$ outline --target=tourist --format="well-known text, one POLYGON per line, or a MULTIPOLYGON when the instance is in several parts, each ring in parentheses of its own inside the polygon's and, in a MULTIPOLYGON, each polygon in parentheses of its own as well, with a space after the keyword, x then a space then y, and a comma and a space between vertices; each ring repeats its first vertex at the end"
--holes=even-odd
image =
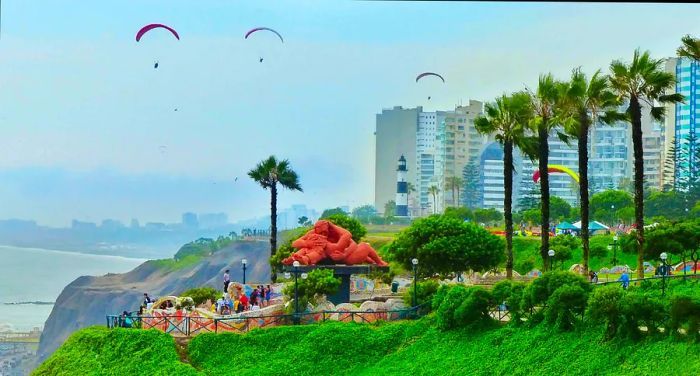
POLYGON ((256 301, 256 303, 252 303, 251 307, 251 311, 258 311, 260 310, 260 306, 259 306, 256 301))
POLYGON ((130 328, 133 326, 133 322, 129 315, 127 311, 123 311, 120 322, 120 326, 124 328, 130 328))
POLYGON ((243 311, 247 310, 247 308, 249 300, 246 294, 244 292, 241 294, 240 301, 241 307, 241 311, 243 311))
POLYGON ((265 293, 264 298, 265 296, 266 306, 269 306, 271 295, 271 288, 269 284, 268 284, 264 291, 265 293))
POLYGON ((598 276, 596 272, 592 270, 590 270, 589 273, 590 282, 593 283, 597 283, 598 281, 598 276))
POLYGON ((224 285, 224 292, 227 292, 230 281, 230 276, 228 268, 223 275, 224 285))
POLYGON ((253 290, 250 297, 250 305, 257 304, 259 295, 259 292, 257 288, 253 290))
POLYGON ((230 297, 228 293, 225 293, 224 296, 224 306, 228 307, 231 309, 233 309, 233 302, 230 297))
POLYGON ((216 311, 219 313, 221 313, 223 309, 225 299, 225 295, 221 295, 223 296, 219 298, 216 303, 216 311))
POLYGON ((629 287, 630 279, 630 278, 626 271, 624 271, 618 280, 622 282, 622 285, 623 289, 627 289, 629 287))
POLYGON ((151 304, 155 301, 152 298, 151 299, 147 293, 143 293, 144 297, 143 305, 147 306, 148 309, 149 305, 148 307, 149 302, 151 304))
POLYGON ((236 298, 234 301, 233 311, 236 313, 240 313, 242 310, 242 306, 240 300, 241 299, 236 298))
POLYGON ((263 307, 265 306, 264 302, 265 302, 264 298, 265 294, 264 291, 264 287, 263 285, 259 285, 258 287, 259 295, 258 293, 259 299, 259 304, 262 308, 263 307))

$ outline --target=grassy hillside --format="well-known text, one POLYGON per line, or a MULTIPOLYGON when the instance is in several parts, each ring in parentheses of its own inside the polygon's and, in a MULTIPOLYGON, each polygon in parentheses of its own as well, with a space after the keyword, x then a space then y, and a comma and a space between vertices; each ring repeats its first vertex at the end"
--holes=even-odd
POLYGON ((33 375, 194 375, 198 374, 191 366, 181 363, 173 340, 171 336, 154 330, 140 330, 120 329, 110 330, 104 327, 91 327, 74 333, 53 355, 34 371, 33 375))
POLYGON ((433 324, 431 317, 413 322, 389 323, 373 326, 358 324, 329 323, 320 325, 278 327, 254 331, 246 335, 230 334, 201 334, 189 343, 189 360, 196 369, 179 362, 173 341, 169 336, 153 331, 121 330, 109 331, 102 328, 90 328, 77 333, 58 351, 36 371, 37 375, 133 374, 170 375, 202 374, 207 375, 378 375, 527 375, 532 374, 555 375, 617 375, 624 374, 647 375, 658 374, 660 369, 669 374, 700 374, 700 345, 668 338, 658 340, 650 339, 639 342, 624 340, 603 341, 599 328, 569 333, 554 332, 542 325, 532 329, 505 327, 478 332, 468 330, 438 331, 433 324))

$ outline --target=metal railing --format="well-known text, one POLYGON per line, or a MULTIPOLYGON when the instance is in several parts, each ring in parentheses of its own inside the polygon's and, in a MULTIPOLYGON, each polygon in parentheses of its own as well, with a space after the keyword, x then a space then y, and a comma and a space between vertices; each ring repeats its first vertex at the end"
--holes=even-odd
POLYGON ((332 311, 304 312, 296 314, 263 315, 259 316, 222 317, 210 318, 198 316, 174 315, 130 315, 126 317, 119 315, 106 315, 108 328, 127 327, 142 329, 156 329, 175 336, 192 336, 202 333, 221 333, 225 332, 244 333, 256 328, 261 328, 273 326, 300 324, 311 324, 330 321, 366 323, 373 323, 379 321, 392 321, 417 318, 422 316, 427 312, 425 304, 414 307, 397 310, 369 311, 332 311))

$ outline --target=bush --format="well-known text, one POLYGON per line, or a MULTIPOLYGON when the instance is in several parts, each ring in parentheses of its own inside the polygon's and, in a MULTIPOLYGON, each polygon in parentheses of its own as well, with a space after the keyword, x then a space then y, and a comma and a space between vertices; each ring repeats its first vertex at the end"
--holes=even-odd
POLYGON ((207 300, 211 300, 213 302, 217 300, 221 293, 220 291, 214 288, 210 287, 202 287, 198 288, 193 288, 186 291, 178 295, 184 297, 189 297, 193 299, 195 305, 199 305, 205 303, 207 300))
POLYGON ((603 259, 608 256, 608 252, 607 247, 601 244, 594 244, 590 246, 590 250, 589 253, 591 258, 598 258, 603 259))
POLYGON ((654 334, 658 333, 658 327, 663 321, 665 317, 665 308, 661 301, 655 298, 636 292, 632 292, 624 294, 620 302, 622 321, 619 333, 633 339, 637 339, 641 337, 642 333, 639 328, 641 326, 646 326, 649 334, 654 334))
MULTIPOLYGON (((317 299, 322 295, 331 295, 336 293, 341 283, 340 278, 334 277, 333 270, 327 269, 316 269, 309 272, 306 279, 298 278, 298 294, 300 310, 305 310, 308 304, 317 305, 317 299)), ((289 302, 294 300, 295 285, 293 282, 284 287, 283 293, 289 302)), ((295 309, 294 304, 289 304, 287 309, 291 312, 295 309)))
POLYGON ((582 317, 585 310, 588 297, 588 291, 575 284, 565 284, 555 290, 548 300, 548 305, 545 311, 545 319, 559 329, 563 331, 570 330, 575 326, 578 316, 582 317))
POLYGON ((304 235, 313 228, 311 227, 301 227, 290 231, 285 234, 285 239, 283 243, 279 246, 274 255, 270 256, 270 264, 273 274, 279 273, 283 271, 282 261, 293 253, 297 251, 296 249, 291 246, 292 242, 297 239, 304 235))
POLYGON ((455 312, 466 298, 469 294, 468 289, 462 285, 456 285, 451 287, 442 300, 437 310, 436 319, 437 326, 439 329, 446 330, 455 328, 459 326, 455 316, 455 312))
MULTIPOLYGON (((545 273, 540 277, 535 279, 528 285, 524 288, 522 302, 520 307, 523 311, 528 310, 532 310, 537 306, 542 306, 549 303, 550 298, 558 288, 566 285, 571 286, 577 286, 587 294, 590 291, 591 287, 584 277, 568 271, 555 271, 545 273)), ((547 309, 532 313, 534 313, 530 320, 532 324, 538 323, 543 317, 547 309)), ((557 299, 570 298, 566 297, 562 296, 557 299)))
POLYGON ((508 280, 503 280, 494 285, 492 292, 494 303, 498 305, 505 302, 506 308, 511 315, 510 323, 519 324, 523 315, 523 293, 525 290, 526 284, 521 282, 516 282, 508 280))
MULTIPOLYGON (((430 302, 435 294, 439 290, 440 285, 437 281, 433 280, 425 280, 417 283, 416 295, 417 305, 420 305, 427 302, 430 302)), ((408 306, 412 306, 414 288, 413 290, 413 284, 411 284, 411 287, 405 292, 403 297, 404 303, 408 306)), ((429 307, 433 306, 430 303, 429 307)))
POLYGON ((455 311, 454 316, 457 326, 464 327, 474 327, 483 326, 492 321, 492 319, 489 314, 489 311, 494 304, 493 301, 493 297, 490 292, 479 286, 474 286, 467 288, 467 296, 455 311))
POLYGON ((356 242, 360 242, 361 239, 366 235, 367 231, 360 221, 354 218, 348 216, 344 214, 336 214, 323 218, 330 222, 347 230, 352 234, 352 239, 356 242))
POLYGON ((432 310, 434 311, 438 310, 438 309, 444 300, 448 293, 452 287, 452 286, 444 284, 439 286, 436 292, 433 296, 431 306, 432 310))
POLYGON ((620 303, 625 291, 616 285, 614 286, 604 286, 594 290, 589 300, 586 316, 591 319, 593 323, 605 325, 605 339, 612 339, 618 331, 621 321, 621 310, 620 303))
POLYGON ((688 295, 674 295, 671 299, 669 327, 674 335, 678 335, 678 329, 685 329, 689 337, 696 340, 700 340, 700 298, 688 295))

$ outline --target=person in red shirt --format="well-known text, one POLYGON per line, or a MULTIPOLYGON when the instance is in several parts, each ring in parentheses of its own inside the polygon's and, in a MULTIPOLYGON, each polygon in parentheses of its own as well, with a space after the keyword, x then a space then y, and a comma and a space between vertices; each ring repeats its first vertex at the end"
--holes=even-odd
POLYGON ((248 306, 249 300, 246 294, 244 293, 242 293, 240 299, 240 303, 242 306, 244 311, 248 309, 248 306))

